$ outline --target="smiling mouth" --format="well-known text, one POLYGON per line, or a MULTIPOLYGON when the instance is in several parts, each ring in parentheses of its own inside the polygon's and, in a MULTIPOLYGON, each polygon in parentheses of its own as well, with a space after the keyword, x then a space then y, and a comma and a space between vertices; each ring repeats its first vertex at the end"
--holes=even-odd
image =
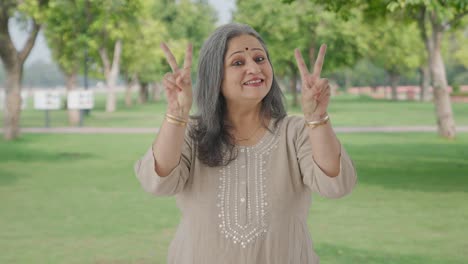
POLYGON ((260 84, 264 82, 264 80, 262 79, 258 79, 254 80, 248 81, 242 84, 247 85, 251 85, 255 86, 260 84))

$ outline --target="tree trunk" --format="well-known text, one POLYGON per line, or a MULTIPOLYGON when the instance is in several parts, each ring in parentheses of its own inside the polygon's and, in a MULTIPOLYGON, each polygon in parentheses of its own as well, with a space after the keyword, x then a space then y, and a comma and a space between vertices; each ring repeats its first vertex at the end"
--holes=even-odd
MULTIPOLYGON (((77 71, 75 71, 71 73, 66 73, 66 87, 67 93, 72 92, 70 91, 76 90, 77 78, 77 71)), ((80 122, 80 110, 78 109, 68 109, 68 120, 69 126, 79 126, 80 122)))
POLYGON ((125 106, 129 108, 133 106, 132 91, 133 84, 131 82, 126 84, 125 99, 125 106))
POLYGON ((140 87, 139 92, 139 102, 142 104, 144 104, 148 102, 149 96, 149 84, 147 82, 143 82, 138 86, 140 87))
POLYGON ((420 100, 423 101, 428 101, 430 97, 428 93, 429 93, 430 83, 430 69, 428 65, 426 64, 427 65, 423 65, 419 68, 420 74, 420 100))
POLYGON ((446 138, 451 139, 455 138, 456 134, 455 127, 455 122, 453 116, 451 103, 449 94, 447 90, 447 83, 445 67, 442 57, 441 50, 441 43, 443 32, 436 30, 439 27, 433 26, 432 41, 434 41, 433 45, 434 49, 431 55, 431 63, 430 65, 433 83, 433 88, 435 108, 439 135, 446 138))
POLYGON ((345 84, 345 91, 348 91, 349 88, 351 88, 352 82, 352 73, 350 69, 345 69, 344 73, 345 81, 344 86, 345 84))
POLYGON ((451 103, 448 91, 447 90, 447 83, 445 67, 442 57, 441 50, 441 45, 444 29, 443 23, 435 13, 429 13, 424 6, 422 7, 418 19, 418 23, 422 39, 426 47, 432 81, 433 93, 438 130, 439 135, 446 138, 451 139, 455 138, 456 133, 455 128, 455 122, 453 116, 451 103), (429 19, 431 26, 431 30, 428 29, 426 23, 429 19))
POLYGON ((17 65, 9 69, 6 69, 7 76, 6 77, 6 98, 4 112, 4 138, 7 140, 11 140, 15 139, 19 136, 20 132, 19 121, 20 123, 21 105, 21 89, 22 69, 22 65, 17 65))
POLYGON ((152 82, 153 94, 153 101, 155 102, 159 102, 161 99, 161 91, 162 93, 161 85, 159 83, 155 82, 153 84, 152 82))
POLYGON ((137 75, 135 73, 131 78, 127 78, 127 83, 125 95, 125 103, 126 107, 132 107, 133 105, 133 89, 135 84, 135 80, 137 77, 137 75))
POLYGON ((391 100, 392 98, 392 88, 385 85, 384 87, 385 97, 387 99, 391 100))
POLYGON ((400 76, 398 73, 391 71, 389 71, 389 77, 391 88, 391 99, 395 101, 398 100, 398 92, 397 90, 400 78, 400 76))
POLYGON ((114 78, 110 77, 109 79, 108 77, 106 81, 107 85, 106 109, 106 112, 110 113, 111 112, 115 112, 116 108, 116 100, 115 83, 114 78))
POLYGON ((428 20, 428 15, 427 11, 425 7, 421 7, 419 14, 417 17, 418 26, 421 38, 426 48, 426 53, 427 57, 425 62, 421 70, 421 100, 426 100, 429 96, 428 91, 431 84, 431 68, 430 68, 434 46, 434 44, 429 35, 428 25, 426 25, 428 20))
POLYGON ((0 11, 0 57, 6 73, 6 89, 5 93, 6 99, 5 103, 3 124, 4 136, 5 140, 12 140, 18 138, 20 134, 20 126, 19 128, 21 109, 21 88, 23 65, 30 52, 33 47, 40 28, 40 25, 33 20, 33 27, 23 47, 20 51, 17 51, 11 39, 8 27, 9 15, 8 9, 9 5, 5 6, 1 6, 6 9, 0 11))
POLYGON ((114 52, 112 64, 111 64, 109 59, 107 55, 107 52, 105 48, 100 48, 99 51, 101 58, 103 62, 105 75, 106 77, 107 93, 106 108, 106 112, 115 112, 116 108, 116 95, 115 88, 119 72, 120 59, 122 48, 121 40, 117 40, 114 47, 114 52))

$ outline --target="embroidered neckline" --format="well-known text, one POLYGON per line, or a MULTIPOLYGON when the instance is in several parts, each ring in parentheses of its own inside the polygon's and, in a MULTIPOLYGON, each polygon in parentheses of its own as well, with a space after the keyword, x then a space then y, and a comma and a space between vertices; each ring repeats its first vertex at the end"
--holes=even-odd
POLYGON ((220 169, 218 199, 217 206, 219 210, 218 216, 220 220, 219 226, 221 234, 227 239, 232 240, 234 244, 239 244, 244 248, 264 233, 267 233, 268 221, 267 177, 267 169, 272 149, 277 147, 279 139, 277 131, 278 127, 273 129, 272 125, 274 120, 270 123, 270 128, 272 132, 268 131, 256 145, 250 146, 237 146, 241 154, 228 165, 220 169))

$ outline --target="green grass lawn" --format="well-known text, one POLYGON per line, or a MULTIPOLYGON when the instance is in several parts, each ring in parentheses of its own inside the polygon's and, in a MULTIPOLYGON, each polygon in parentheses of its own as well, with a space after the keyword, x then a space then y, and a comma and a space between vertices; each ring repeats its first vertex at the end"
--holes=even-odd
MULTIPOLYGON (((385 100, 376 100, 366 97, 362 97, 347 95, 342 95, 333 98, 331 103, 329 112, 331 116, 333 124, 337 126, 392 126, 415 125, 436 125, 433 103, 428 102, 410 102, 400 101, 396 102, 385 100)), ((117 111, 113 113, 107 113, 104 111, 105 107, 105 98, 103 94, 97 94, 95 107, 89 116, 86 116, 84 120, 84 126, 103 127, 158 127, 162 121, 166 106, 164 101, 157 103, 151 103, 144 105, 136 105, 131 108, 125 108, 123 94, 118 95, 118 104, 117 111)), ((21 117, 21 127, 43 127, 45 124, 45 112, 32 109, 32 102, 29 102, 29 108, 23 111, 21 117)), ((453 103, 453 108, 455 119, 457 125, 468 125, 468 105, 465 103, 453 103)), ((60 127, 67 126, 67 114, 65 110, 59 110, 57 111, 50 111, 51 127, 60 127)), ((289 106, 289 113, 300 114, 301 112, 300 108, 289 106)), ((288 102, 291 101, 288 94, 288 102)), ((0 120, 1 122, 4 116, 1 116, 0 120)))
MULTIPOLYGON (((153 135, 81 135, 25 134, 16 142, 0 141, 0 263, 78 263, 164 263, 168 245, 178 224, 179 214, 173 198, 155 198, 143 192, 133 173, 133 162, 144 153, 153 139, 153 135)), ((339 136, 357 165, 359 181, 355 191, 348 197, 338 200, 328 200, 315 197, 308 222, 315 242, 315 247, 323 262, 329 264, 348 263, 459 264, 468 263, 468 134, 460 133, 455 141, 447 141, 439 138, 433 133, 397 133, 393 134, 343 134, 339 136)))

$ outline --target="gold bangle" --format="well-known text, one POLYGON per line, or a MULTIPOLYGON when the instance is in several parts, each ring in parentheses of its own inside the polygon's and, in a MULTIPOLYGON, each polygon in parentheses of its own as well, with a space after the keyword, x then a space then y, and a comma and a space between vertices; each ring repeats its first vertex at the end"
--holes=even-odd
POLYGON ((187 122, 183 122, 170 118, 167 116, 166 117, 166 121, 172 124, 183 127, 186 126, 187 122))
POLYGON ((180 122, 187 123, 187 120, 184 119, 180 117, 176 116, 166 113, 166 117, 180 122))
POLYGON ((326 124, 327 122, 328 124, 329 118, 330 120, 329 115, 326 115, 325 117, 317 121, 306 121, 305 123, 308 127, 312 128, 316 128, 316 127, 326 124))

